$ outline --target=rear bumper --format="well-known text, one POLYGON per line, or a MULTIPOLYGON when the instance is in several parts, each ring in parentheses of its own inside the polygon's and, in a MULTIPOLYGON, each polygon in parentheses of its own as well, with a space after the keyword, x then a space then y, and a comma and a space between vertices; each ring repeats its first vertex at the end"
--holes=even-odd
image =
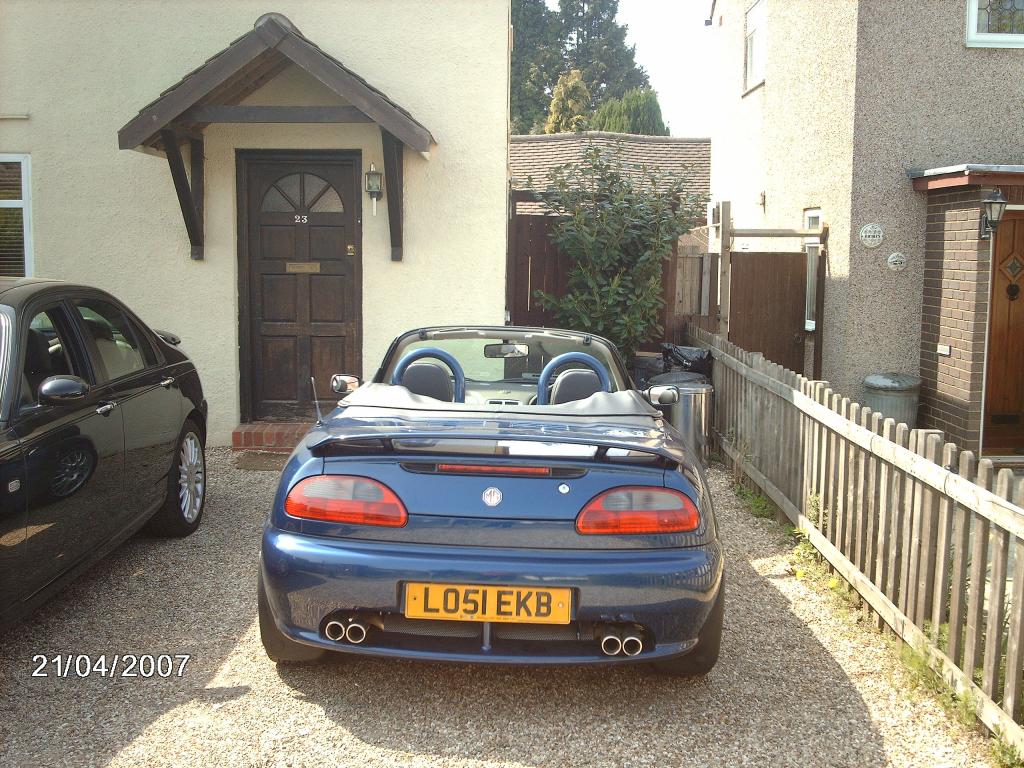
POLYGON ((693 648, 721 587, 723 567, 721 549, 717 541, 701 547, 660 550, 532 550, 382 543, 309 536, 265 528, 260 564, 268 600, 278 628, 291 640, 331 650, 370 655, 449 661, 550 664, 643 662, 685 654, 693 648), (496 637, 486 650, 481 641, 483 623, 454 623, 458 634, 419 632, 420 627, 442 623, 412 622, 403 618, 403 585, 409 581, 448 583, 571 587, 574 592, 573 625, 558 629, 558 637, 543 637, 516 631, 524 625, 490 625, 496 637), (611 623, 638 625, 645 629, 645 651, 635 657, 601 655, 594 628, 611 623), (373 626, 365 643, 356 645, 332 642, 322 632, 327 617, 337 613, 357 614, 373 626))

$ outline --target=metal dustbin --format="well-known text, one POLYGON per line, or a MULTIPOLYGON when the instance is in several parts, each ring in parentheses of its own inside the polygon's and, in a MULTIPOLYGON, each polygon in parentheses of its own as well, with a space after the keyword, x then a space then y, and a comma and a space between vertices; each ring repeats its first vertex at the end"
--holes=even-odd
POLYGON ((658 375, 649 380, 650 386, 660 386, 671 385, 679 390, 679 398, 676 403, 657 406, 667 419, 681 434, 685 441, 702 462, 707 463, 709 452, 709 436, 713 387, 704 375, 698 373, 678 371, 658 375))
POLYGON ((906 423, 911 429, 916 426, 921 380, 920 376, 890 372, 870 374, 863 381, 866 391, 863 404, 887 418, 893 418, 896 423, 906 423))

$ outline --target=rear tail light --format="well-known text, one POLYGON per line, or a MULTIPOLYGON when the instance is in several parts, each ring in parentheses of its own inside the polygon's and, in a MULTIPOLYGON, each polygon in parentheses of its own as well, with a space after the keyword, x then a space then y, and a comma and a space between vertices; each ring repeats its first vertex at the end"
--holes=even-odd
POLYGON ((601 494, 589 502, 578 515, 576 523, 577 531, 582 534, 658 534, 686 532, 696 530, 700 524, 700 514, 694 502, 686 495, 670 489, 652 487, 631 486, 616 488, 601 494))
POLYGON ((338 475, 319 475, 303 479, 292 488, 285 500, 284 506, 287 514, 296 518, 363 525, 395 527, 402 527, 407 523, 408 515, 403 503, 392 490, 377 481, 362 477, 338 475))

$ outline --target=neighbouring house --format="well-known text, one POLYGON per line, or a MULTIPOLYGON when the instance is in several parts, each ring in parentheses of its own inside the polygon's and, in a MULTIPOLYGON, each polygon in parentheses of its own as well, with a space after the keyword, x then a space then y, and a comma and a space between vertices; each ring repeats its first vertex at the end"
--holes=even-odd
MULTIPOLYGON (((563 293, 569 263, 550 243, 548 235, 552 222, 542 204, 533 200, 533 193, 547 186, 549 172, 556 167, 581 160, 588 149, 598 148, 607 156, 622 164, 625 173, 638 177, 647 169, 661 173, 682 176, 686 182, 686 193, 707 198, 710 186, 711 144, 709 138, 685 138, 590 131, 586 132, 536 135, 513 135, 510 141, 509 154, 513 207, 509 230, 509 255, 507 275, 507 305, 510 322, 523 325, 552 325, 553 317, 537 303, 533 292, 540 290, 556 294, 563 293)), ((684 318, 699 311, 701 296, 707 296, 707 287, 701 280, 705 264, 706 243, 685 235, 678 245, 675 259, 667 263, 663 274, 665 307, 663 322, 665 338, 676 340, 684 318)))
POLYGON ((392 337, 407 328, 434 324, 503 322, 506 242, 510 0, 280 2, 281 15, 252 0, 218 3, 44 2, 3 0, 0 44, 0 274, 55 277, 97 285, 121 297, 151 325, 176 332, 201 372, 210 406, 209 440, 229 444, 237 424, 262 420, 309 421, 313 411, 310 376, 316 379, 318 399, 331 404, 330 375, 339 371, 371 376, 392 337))
MULTIPOLYGON (((807 328, 821 322, 822 375, 838 392, 861 398, 863 376, 879 370, 918 374, 923 378, 918 425, 939 428, 962 447, 998 457, 1024 453, 1024 355, 1018 342, 1024 330, 1024 302, 1016 300, 1024 259, 1024 201, 1024 147, 1020 127, 1024 105, 1009 84, 1024 75, 1024 15, 1017 4, 986 0, 905 3, 829 0, 713 0, 708 22, 720 50, 711 184, 713 200, 731 202, 733 227, 807 229, 819 220, 829 226, 822 318, 815 317, 813 269, 808 271, 807 328), (997 187, 1012 203, 993 240, 988 239, 981 222, 983 200, 997 187)), ((802 243, 734 242, 733 249, 790 249, 802 243)), ((818 256, 819 242, 804 242, 810 261, 818 256)))

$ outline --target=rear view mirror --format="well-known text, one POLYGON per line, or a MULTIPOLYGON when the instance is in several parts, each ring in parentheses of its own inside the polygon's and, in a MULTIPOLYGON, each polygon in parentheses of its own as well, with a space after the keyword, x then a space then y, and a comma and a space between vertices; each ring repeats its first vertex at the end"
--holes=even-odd
POLYGON ((85 399, 89 392, 89 384, 80 377, 67 375, 47 377, 40 385, 38 392, 38 403, 45 405, 67 405, 77 403, 85 399))
POLYGON ((644 393, 649 402, 655 405, 669 405, 679 403, 679 392, 677 387, 670 385, 652 386, 644 393))
POLYGON ((525 344, 503 343, 497 344, 488 344, 484 346, 484 358, 495 359, 525 358, 529 356, 529 346, 525 344))
POLYGON ((342 374, 334 374, 331 378, 331 388, 334 393, 343 395, 355 390, 360 386, 360 382, 357 376, 342 374))

